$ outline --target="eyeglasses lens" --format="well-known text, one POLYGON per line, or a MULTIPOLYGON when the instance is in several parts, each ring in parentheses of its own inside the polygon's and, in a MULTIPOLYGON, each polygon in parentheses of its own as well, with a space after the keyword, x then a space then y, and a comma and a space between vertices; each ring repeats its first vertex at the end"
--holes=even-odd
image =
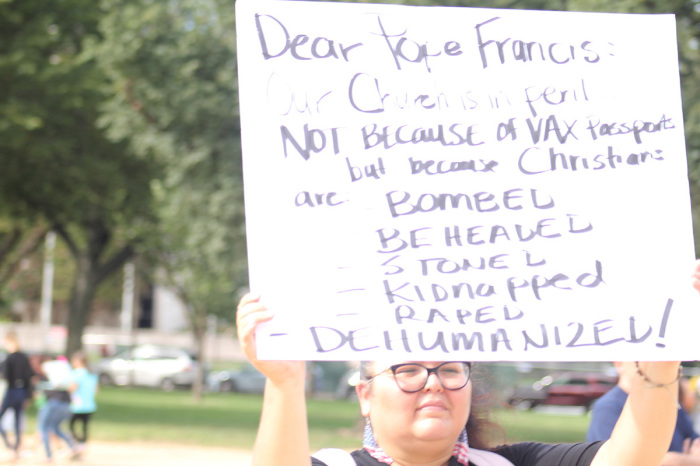
POLYGON ((433 369, 429 369, 419 364, 404 364, 392 367, 393 372, 397 383, 400 389, 406 392, 416 392, 421 390, 425 387, 430 373, 435 372, 444 389, 451 390, 457 390, 462 388, 467 384, 471 370, 467 364, 460 362, 448 362, 440 365, 433 369))

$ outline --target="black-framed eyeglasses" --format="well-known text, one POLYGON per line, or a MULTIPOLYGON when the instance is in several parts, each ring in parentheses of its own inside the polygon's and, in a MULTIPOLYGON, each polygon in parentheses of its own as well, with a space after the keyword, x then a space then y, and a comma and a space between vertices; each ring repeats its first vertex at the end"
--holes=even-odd
POLYGON ((445 362, 433 368, 429 368, 417 363, 407 363, 394 365, 383 371, 376 374, 367 380, 371 380, 384 372, 391 371, 398 386, 403 391, 409 393, 414 393, 422 390, 427 384, 428 379, 431 373, 435 374, 442 387, 447 390, 458 390, 466 386, 469 380, 471 371, 471 363, 465 362, 445 362))

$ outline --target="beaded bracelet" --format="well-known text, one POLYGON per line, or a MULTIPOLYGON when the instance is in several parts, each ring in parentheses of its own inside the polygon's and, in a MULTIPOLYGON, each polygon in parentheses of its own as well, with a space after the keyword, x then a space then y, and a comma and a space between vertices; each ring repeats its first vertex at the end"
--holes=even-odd
POLYGON ((649 384, 654 388, 659 388, 669 386, 675 383, 680 379, 682 375, 682 370, 683 368, 680 364, 677 377, 671 382, 663 384, 659 384, 654 382, 647 377, 647 375, 642 372, 639 365, 639 361, 635 361, 636 372, 643 380, 649 384))

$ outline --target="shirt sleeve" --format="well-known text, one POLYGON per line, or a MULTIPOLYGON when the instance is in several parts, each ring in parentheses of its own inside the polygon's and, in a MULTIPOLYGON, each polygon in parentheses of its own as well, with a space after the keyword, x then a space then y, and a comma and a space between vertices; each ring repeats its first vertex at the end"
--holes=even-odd
POLYGON ((547 466, 551 465, 566 466, 586 466, 590 465, 593 459, 604 442, 599 442, 568 444, 549 444, 530 442, 525 442, 499 447, 493 451, 504 457, 517 466, 547 466))

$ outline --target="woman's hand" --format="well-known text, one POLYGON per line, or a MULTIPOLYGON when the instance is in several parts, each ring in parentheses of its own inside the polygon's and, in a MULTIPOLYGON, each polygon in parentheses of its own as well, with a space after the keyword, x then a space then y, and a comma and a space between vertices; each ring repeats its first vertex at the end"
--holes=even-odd
POLYGON ((240 344, 245 355, 256 368, 267 377, 262 413, 253 453, 253 464, 257 466, 272 466, 282 464, 310 466, 310 459, 305 393, 305 363, 301 361, 277 361, 259 360, 257 356, 255 337, 255 332, 259 324, 269 321, 273 318, 273 313, 262 304, 258 295, 246 294, 239 303, 237 314, 237 329, 240 344))
POLYGON ((250 362, 273 383, 277 385, 283 385, 289 383, 303 383, 305 375, 304 370, 306 364, 302 361, 277 361, 259 360, 257 356, 255 336, 255 332, 259 324, 269 321, 275 316, 260 300, 259 296, 249 293, 240 300, 237 312, 237 329, 239 341, 243 352, 250 362))
POLYGON ((695 267, 694 271, 692 275, 692 284, 695 289, 700 292, 700 259, 695 261, 695 267))

